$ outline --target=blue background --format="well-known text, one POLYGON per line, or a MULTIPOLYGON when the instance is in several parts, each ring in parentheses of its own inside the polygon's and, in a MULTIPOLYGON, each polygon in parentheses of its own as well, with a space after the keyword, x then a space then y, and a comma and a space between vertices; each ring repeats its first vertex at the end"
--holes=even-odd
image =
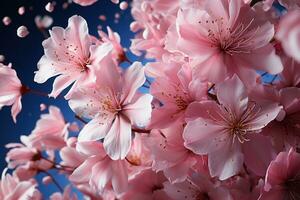
MULTIPOLYGON (((54 18, 53 26, 58 26, 67 27, 68 18, 75 14, 81 15, 87 20, 89 27, 90 34, 97 36, 97 26, 101 24, 104 28, 107 24, 115 31, 121 35, 123 47, 128 47, 130 43, 130 39, 133 38, 133 33, 130 32, 129 25, 132 20, 129 8, 125 11, 121 11, 118 6, 110 2, 110 0, 100 0, 92 6, 82 7, 73 3, 65 10, 62 9, 62 4, 67 1, 61 0, 56 0, 57 4, 53 13, 48 13, 44 7, 50 1, 44 0, 1 0, 0 9, 0 15, 1 21, 4 16, 8 16, 13 20, 9 26, 5 26, 0 22, 0 54, 5 55, 5 64, 12 63, 23 85, 26 85, 32 88, 49 94, 52 88, 53 78, 49 80, 44 84, 40 85, 33 82, 34 73, 37 69, 37 63, 43 54, 42 42, 44 38, 35 25, 34 18, 37 15, 48 15, 54 18), (16 31, 20 25, 26 25, 31 33, 25 38, 17 38, 16 31), (114 24, 114 15, 117 11, 122 14, 118 24, 114 24), (20 6, 25 6, 26 10, 25 14, 21 16, 16 12, 20 6), (102 14, 107 15, 107 22, 102 22, 98 17, 102 14), (32 11, 28 10, 32 6, 32 11)), ((57 105, 62 111, 66 120, 70 122, 75 121, 74 114, 70 109, 65 101, 61 99, 50 99, 46 97, 38 96, 32 94, 28 94, 22 97, 23 108, 17 119, 17 124, 14 124, 10 114, 10 107, 4 107, 0 112, 0 170, 2 171, 6 166, 5 157, 7 150, 4 146, 8 143, 15 142, 19 142, 19 135, 28 135, 34 129, 36 121, 40 118, 40 104, 44 103, 48 105, 57 105)), ((57 190, 52 183, 48 186, 41 186, 40 189, 46 197, 57 190)), ((58 177, 63 184, 67 183, 66 179, 58 177)), ((131 55, 128 56, 134 59, 131 55)), ((48 112, 47 109, 44 113, 48 112)))

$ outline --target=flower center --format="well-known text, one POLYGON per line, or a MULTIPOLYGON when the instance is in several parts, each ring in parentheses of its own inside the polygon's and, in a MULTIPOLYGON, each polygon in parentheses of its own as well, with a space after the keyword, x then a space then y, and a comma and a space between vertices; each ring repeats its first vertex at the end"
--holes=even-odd
POLYGON ((195 199, 196 200, 210 200, 210 199, 209 195, 205 192, 200 192, 202 193, 199 193, 195 199))
MULTIPOLYGON (((219 51, 230 55, 241 53, 250 53, 252 49, 254 49, 253 45, 254 41, 258 28, 255 30, 251 30, 250 28, 254 20, 254 19, 251 20, 246 24, 241 23, 234 27, 230 27, 230 25, 225 21, 223 17, 211 20, 206 20, 205 23, 208 29, 207 34, 208 39, 212 47, 219 49, 219 51)), ((201 20, 199 23, 203 23, 201 20)))
POLYGON ((244 143, 246 141, 250 141, 248 140, 250 139, 246 138, 247 130, 242 123, 238 122, 236 123, 231 124, 229 129, 231 134, 233 138, 233 142, 234 142, 236 138, 240 143, 244 143))
POLYGON ((286 198, 284 199, 291 200, 296 200, 300 199, 300 180, 298 176, 297 176, 294 178, 290 179, 286 181, 284 185, 286 190, 286 198))

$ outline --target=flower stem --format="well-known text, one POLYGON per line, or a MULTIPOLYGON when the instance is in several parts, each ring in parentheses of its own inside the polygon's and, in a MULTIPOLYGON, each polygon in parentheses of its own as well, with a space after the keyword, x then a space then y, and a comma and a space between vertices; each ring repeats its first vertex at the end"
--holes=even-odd
POLYGON ((60 191, 62 194, 64 190, 63 189, 56 180, 52 174, 47 171, 43 170, 39 170, 48 176, 51 177, 51 178, 53 182, 57 187, 60 191))

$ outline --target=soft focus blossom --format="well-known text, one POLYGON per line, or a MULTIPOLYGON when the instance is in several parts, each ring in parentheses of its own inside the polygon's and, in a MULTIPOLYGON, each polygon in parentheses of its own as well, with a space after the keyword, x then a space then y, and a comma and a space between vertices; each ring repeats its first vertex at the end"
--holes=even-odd
POLYGON ((284 69, 280 75, 279 84, 278 83, 279 88, 292 87, 299 87, 300 85, 300 63, 298 63, 293 59, 286 56, 282 56, 282 58, 284 65, 284 69))
POLYGON ((25 92, 23 89, 22 85, 17 75, 15 70, 11 68, 11 63, 7 66, 0 63, 0 109, 4 106, 11 106, 12 104, 11 112, 14 122, 16 122, 16 118, 22 108, 21 99, 22 93, 25 92))
POLYGON ((292 147, 296 148, 300 147, 300 92, 300 88, 291 87, 287 88, 284 88, 279 91, 279 98, 278 102, 283 106, 283 108, 277 118, 267 126, 264 132, 267 135, 272 136, 273 146, 279 151, 283 151, 292 147))
POLYGON ((278 30, 276 34, 276 38, 280 41, 281 41, 282 46, 287 55, 291 56, 292 57, 299 62, 300 62, 300 56, 298 52, 300 51, 300 22, 300 14, 299 10, 295 10, 288 13, 281 19, 279 25, 278 30))
POLYGON ((49 109, 49 114, 42 114, 40 119, 37 122, 35 127, 30 136, 31 144, 34 147, 40 149, 44 148, 45 149, 50 150, 59 149, 65 146, 65 142, 68 136, 68 131, 69 123, 66 123, 60 109, 54 106, 50 106, 49 109))
POLYGON ((17 177, 6 174, 7 169, 2 172, 2 175, 0 183, 0 199, 5 200, 20 200, 27 199, 38 200, 42 199, 40 194, 39 193, 36 188, 36 184, 32 181, 19 181, 17 177))
POLYGON ((264 191, 259 199, 260 200, 280 200, 284 199, 289 200, 294 200, 300 198, 299 183, 300 179, 299 175, 300 165, 300 155, 295 150, 291 148, 288 152, 280 152, 276 158, 276 159, 272 161, 268 168, 266 176, 265 181, 264 191))
POLYGON ((242 168, 244 160, 247 166, 257 174, 263 174, 269 162, 272 158, 272 148, 268 139, 258 134, 263 128, 277 116, 281 108, 275 103, 270 103, 254 102, 248 99, 246 87, 235 74, 232 78, 225 81, 218 86, 217 93, 218 103, 214 101, 204 101, 197 103, 193 103, 188 112, 191 119, 186 126, 183 136, 185 141, 185 146, 194 152, 201 155, 208 154, 209 169, 212 176, 217 176, 222 180, 226 179, 238 173, 242 168))
POLYGON ((22 180, 27 180, 27 179, 35 176, 39 171, 43 170, 47 170, 53 167, 53 152, 48 152, 44 157, 42 154, 42 149, 39 149, 32 146, 32 142, 28 136, 21 136, 20 139, 22 143, 10 143, 5 146, 10 149, 6 155, 6 160, 8 164, 8 168, 12 169, 16 169, 15 172, 19 179, 22 180))
POLYGON ((53 22, 53 18, 47 15, 43 16, 38 16, 40 15, 36 16, 34 20, 35 20, 35 23, 38 28, 41 29, 49 28, 51 26, 53 22))

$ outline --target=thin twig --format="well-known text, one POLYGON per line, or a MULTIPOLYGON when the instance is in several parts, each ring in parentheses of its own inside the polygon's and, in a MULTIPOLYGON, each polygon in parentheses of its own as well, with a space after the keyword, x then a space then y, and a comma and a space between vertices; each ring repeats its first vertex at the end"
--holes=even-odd
POLYGON ((140 129, 136 128, 132 128, 133 133, 134 132, 141 133, 150 133, 151 131, 152 130, 140 129))
POLYGON ((89 123, 80 117, 81 116, 75 115, 75 118, 82 122, 82 123, 87 124, 89 123))
POLYGON ((144 84, 144 85, 141 86, 148 89, 150 89, 150 86, 144 84))
POLYGON ((56 180, 53 175, 48 172, 44 170, 39 170, 44 173, 48 176, 51 177, 51 178, 53 182, 57 187, 60 191, 62 194, 64 190, 63 189, 56 180))

